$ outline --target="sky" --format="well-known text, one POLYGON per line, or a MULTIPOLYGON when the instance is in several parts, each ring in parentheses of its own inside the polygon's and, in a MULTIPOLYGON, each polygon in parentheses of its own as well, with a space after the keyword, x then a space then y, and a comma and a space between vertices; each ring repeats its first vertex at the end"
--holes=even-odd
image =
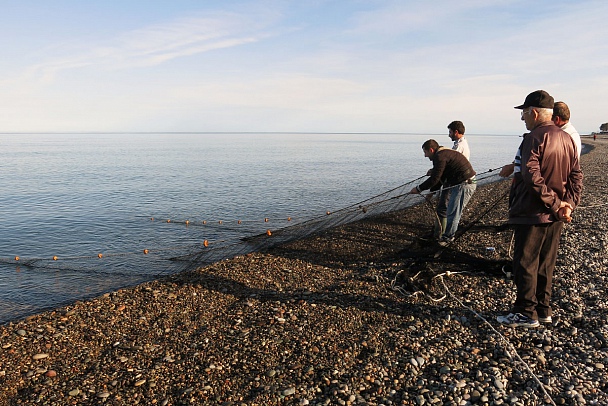
POLYGON ((445 134, 450 121, 461 120, 470 134, 522 134, 526 129, 515 106, 521 104, 528 93, 541 88, 570 106, 573 124, 582 135, 598 131, 601 124, 608 121, 608 23, 608 3, 604 0, 554 1, 484 0, 364 0, 249 1, 181 0, 0 0, 0 132, 325 132, 445 134))

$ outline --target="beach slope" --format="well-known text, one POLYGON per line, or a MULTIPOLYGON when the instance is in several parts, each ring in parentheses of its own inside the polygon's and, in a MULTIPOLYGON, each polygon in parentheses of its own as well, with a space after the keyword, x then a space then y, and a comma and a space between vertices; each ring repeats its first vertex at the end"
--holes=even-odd
POLYGON ((508 180, 479 188, 460 225, 465 232, 452 246, 440 251, 416 237, 430 230, 432 206, 425 205, 324 232, 313 237, 264 252, 224 260, 194 271, 125 289, 0 326, 0 405, 426 405, 457 405, 608 404, 608 301, 607 282, 608 212, 606 204, 608 147, 605 139, 583 139, 594 148, 581 159, 586 182, 582 201, 563 233, 554 287, 554 321, 537 329, 512 329, 497 325, 495 317, 509 309, 515 289, 507 274, 513 232, 506 227, 508 180))

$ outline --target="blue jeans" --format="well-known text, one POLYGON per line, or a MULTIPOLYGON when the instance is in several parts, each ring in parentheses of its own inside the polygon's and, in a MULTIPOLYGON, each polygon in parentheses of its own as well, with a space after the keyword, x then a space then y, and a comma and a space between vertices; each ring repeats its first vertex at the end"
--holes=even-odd
POLYGON ((447 207, 451 192, 451 188, 442 188, 439 192, 438 200, 436 208, 436 210, 438 217, 443 218, 447 218, 447 207))
POLYGON ((449 239, 453 238, 457 230, 460 219, 463 211, 475 191, 477 186, 476 183, 467 183, 465 182, 452 187, 451 188, 450 196, 447 208, 447 224, 446 229, 442 237, 444 239, 449 239))

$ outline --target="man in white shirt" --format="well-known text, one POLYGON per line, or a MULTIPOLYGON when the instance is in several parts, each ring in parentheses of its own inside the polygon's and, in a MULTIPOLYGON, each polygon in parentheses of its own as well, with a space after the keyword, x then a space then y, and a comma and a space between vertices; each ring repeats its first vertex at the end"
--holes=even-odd
POLYGON ((570 119, 570 111, 565 102, 559 101, 554 104, 552 120, 555 124, 570 135, 575 143, 576 151, 580 159, 581 149, 582 147, 580 135, 574 127, 569 121, 570 119))
POLYGON ((470 161, 470 151, 468 143, 464 135, 465 129, 464 124, 460 121, 452 121, 448 126, 450 139, 454 142, 452 149, 462 153, 470 161))
MULTIPOLYGON (((450 196, 451 189, 444 189, 442 188, 439 193, 436 209, 436 216, 433 234, 434 238, 437 239, 445 232, 447 223, 447 207, 450 196)), ((452 121, 447 127, 449 130, 449 136, 453 143, 452 149, 462 153, 470 161, 470 149, 467 141, 464 135, 465 133, 465 125, 460 121, 452 121)))

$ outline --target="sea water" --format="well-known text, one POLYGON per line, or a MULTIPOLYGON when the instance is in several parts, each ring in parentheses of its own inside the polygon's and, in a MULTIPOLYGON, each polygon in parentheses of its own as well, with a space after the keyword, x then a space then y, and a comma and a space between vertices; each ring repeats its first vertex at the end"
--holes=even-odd
MULTIPOLYGON (((356 203, 423 176, 432 165, 422 154, 421 144, 431 137, 450 148, 451 142, 446 134, 350 134, 182 133, 90 134, 0 134, 0 323, 46 309, 145 281, 181 269, 168 259, 204 241, 220 243, 240 234, 256 233, 269 227, 289 226, 288 221, 303 221, 356 203), (143 255, 145 249, 157 255, 143 255)), ((510 162, 521 139, 516 135, 467 135, 471 149, 471 161, 478 174, 510 162)))

